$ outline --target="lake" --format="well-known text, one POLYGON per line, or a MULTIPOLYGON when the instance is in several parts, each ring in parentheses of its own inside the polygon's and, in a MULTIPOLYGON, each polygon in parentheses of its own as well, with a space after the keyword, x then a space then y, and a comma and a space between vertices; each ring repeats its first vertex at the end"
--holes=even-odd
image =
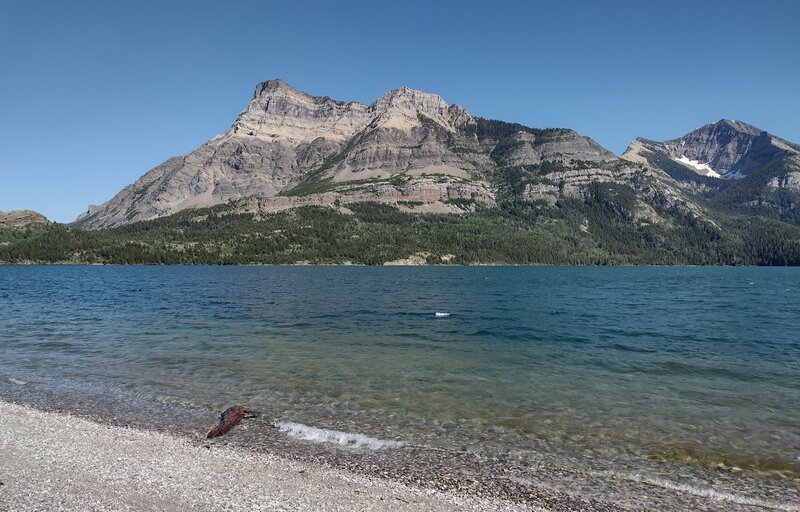
POLYGON ((332 450, 331 444, 385 458, 410 446, 449 454, 468 453, 478 461, 497 460, 536 475, 529 483, 590 494, 598 481, 681 490, 697 495, 710 489, 731 503, 763 505, 789 510, 800 496, 800 270, 788 268, 619 267, 158 267, 0 266, 0 394, 4 397, 80 411, 88 407, 111 420, 130 422, 152 408, 160 412, 148 421, 160 429, 191 430, 163 411, 195 411, 175 417, 195 418, 240 403, 262 412, 263 432, 251 427, 248 440, 256 445, 261 434, 288 450, 332 450), (547 479, 533 469, 557 467, 573 476, 547 479))

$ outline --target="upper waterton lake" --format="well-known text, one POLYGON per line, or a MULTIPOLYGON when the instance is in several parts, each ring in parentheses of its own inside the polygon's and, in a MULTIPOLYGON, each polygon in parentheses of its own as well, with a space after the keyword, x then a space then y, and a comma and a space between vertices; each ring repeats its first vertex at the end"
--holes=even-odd
POLYGON ((445 450, 471 450, 482 455, 507 454, 531 463, 553 456, 603 467, 604 459, 635 474, 671 481, 675 468, 686 467, 700 475, 715 468, 729 468, 734 492, 760 495, 753 487, 767 486, 776 503, 788 503, 796 494, 800 468, 800 269, 783 268, 716 268, 404 267, 154 267, 0 266, 0 380, 9 391, 25 385, 59 396, 112 396, 218 411, 236 402, 265 412, 270 420, 341 430, 445 450))

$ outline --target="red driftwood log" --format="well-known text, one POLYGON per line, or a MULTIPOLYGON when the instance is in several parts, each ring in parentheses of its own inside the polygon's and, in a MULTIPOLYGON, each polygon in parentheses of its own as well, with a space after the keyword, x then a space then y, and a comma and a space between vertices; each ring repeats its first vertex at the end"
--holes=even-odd
POLYGON ((240 405, 234 405, 223 412, 220 416, 220 423, 206 435, 207 438, 213 438, 221 436, 228 432, 242 420, 242 419, 255 417, 255 413, 246 409, 240 405))

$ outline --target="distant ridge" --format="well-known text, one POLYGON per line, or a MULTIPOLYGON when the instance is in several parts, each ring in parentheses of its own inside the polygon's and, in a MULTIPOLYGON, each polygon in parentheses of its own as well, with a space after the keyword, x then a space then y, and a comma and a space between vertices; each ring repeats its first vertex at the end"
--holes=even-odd
POLYGON ((7 228, 22 227, 31 224, 37 224, 48 223, 49 221, 45 216, 37 212, 30 210, 15 210, 11 211, 0 211, 0 228, 7 228))

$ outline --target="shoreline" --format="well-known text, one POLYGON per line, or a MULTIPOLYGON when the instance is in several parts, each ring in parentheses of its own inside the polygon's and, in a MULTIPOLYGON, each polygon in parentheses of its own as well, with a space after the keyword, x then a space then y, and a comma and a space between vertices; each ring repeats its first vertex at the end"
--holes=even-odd
POLYGON ((466 461, 441 453, 416 468, 407 466, 399 472, 377 459, 359 459, 358 451, 306 443, 317 455, 302 454, 277 445, 255 447, 247 443, 247 437, 264 435, 247 420, 219 439, 207 440, 199 429, 165 429, 68 406, 53 408, 45 403, 27 402, 0 395, 0 457, 5 463, 0 468, 0 511, 77 510, 257 510, 479 510, 562 512, 570 511, 601 512, 638 510, 757 511, 773 510, 800 511, 789 502, 764 500, 662 481, 642 475, 632 481, 614 469, 593 482, 601 486, 593 492, 565 492, 571 484, 580 484, 571 473, 541 465, 527 478, 507 472, 500 487, 491 484, 492 477, 448 468, 466 461), (553 478, 561 481, 560 491, 544 482, 553 478))
POLYGON ((316 267, 391 268, 418 268, 422 267, 439 268, 476 268, 485 267, 510 268, 665 268, 797 268, 797 265, 751 265, 737 264, 645 263, 640 264, 630 263, 616 263, 578 264, 556 263, 509 263, 495 262, 451 263, 420 263, 398 264, 391 262, 387 262, 379 264, 370 264, 350 262, 335 263, 329 262, 262 263, 149 263, 83 262, 61 261, 54 262, 42 261, 0 261, 0 267, 31 267, 35 266, 52 267, 211 267, 316 267))
POLYGON ((549 510, 530 505, 466 494, 445 492, 419 486, 410 486, 394 480, 370 477, 323 465, 293 460, 284 457, 172 434, 106 424, 64 413, 51 412, 0 400, 0 456, 4 462, 0 472, 0 509, 7 510, 189 510, 429 510, 433 511, 466 510, 549 510))

